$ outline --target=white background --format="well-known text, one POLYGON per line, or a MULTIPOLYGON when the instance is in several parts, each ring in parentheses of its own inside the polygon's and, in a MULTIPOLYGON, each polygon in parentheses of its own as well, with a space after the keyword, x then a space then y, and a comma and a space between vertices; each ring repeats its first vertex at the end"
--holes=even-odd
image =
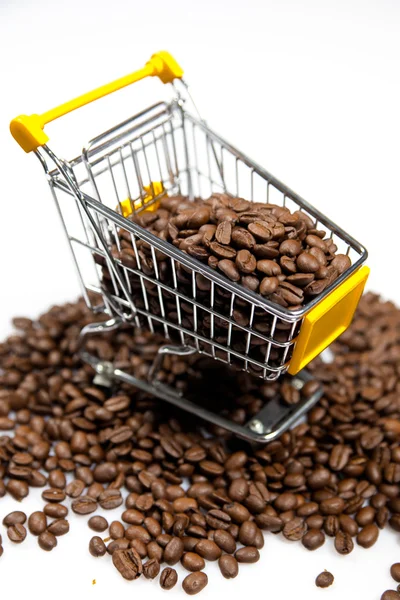
MULTIPOLYGON (((400 108, 400 3, 396 0, 277 1, 269 0, 136 1, 71 0, 63 2, 0 0, 0 61, 2 85, 0 107, 0 201, 1 335, 9 333, 9 319, 16 314, 36 315, 50 304, 75 298, 79 291, 66 245, 41 168, 35 157, 25 155, 8 134, 8 122, 14 116, 44 111, 72 97, 140 67, 155 50, 168 49, 181 62, 198 105, 211 126, 364 243, 370 251, 371 276, 368 287, 400 302, 398 265, 400 215, 399 172, 400 108)), ((214 564, 206 567, 211 582, 205 593, 209 599, 229 594, 232 599, 252 594, 268 599, 360 598, 374 600, 392 584, 389 574, 389 564, 400 560, 399 542, 394 532, 383 532, 376 546, 368 551, 357 547, 348 558, 335 554, 330 539, 321 550, 311 554, 300 546, 268 534, 260 562, 255 566, 243 566, 236 581, 224 581, 214 564), (325 568, 333 572, 336 583, 327 591, 314 587, 315 576, 325 568)), ((71 518, 72 535, 68 535, 50 555, 38 550, 32 536, 19 548, 4 540, 5 553, 0 560, 1 594, 24 598, 57 589, 58 598, 84 597, 105 598, 114 595, 161 598, 163 593, 154 582, 125 583, 106 560, 91 558, 86 548, 91 534, 80 518, 71 518)), ((162 98, 162 86, 135 86, 48 127, 52 147, 67 158, 77 154, 88 139, 152 101, 162 98)), ((27 512, 41 508, 39 493, 23 504, 27 512)), ((10 499, 1 499, 1 515, 18 506, 10 499)), ((178 586, 169 597, 184 596, 178 586)))

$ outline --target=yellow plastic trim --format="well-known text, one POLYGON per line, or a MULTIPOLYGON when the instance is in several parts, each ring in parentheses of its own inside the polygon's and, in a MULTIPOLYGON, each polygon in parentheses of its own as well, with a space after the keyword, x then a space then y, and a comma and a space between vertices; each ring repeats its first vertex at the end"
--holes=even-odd
POLYGON ((43 130, 46 124, 59 118, 79 108, 147 77, 157 76, 164 83, 170 83, 177 78, 182 79, 183 71, 173 57, 167 51, 162 51, 153 55, 143 68, 80 96, 48 111, 40 115, 21 115, 12 120, 10 124, 11 133, 20 146, 27 152, 34 150, 46 143, 49 139, 43 130))
MULTIPOLYGON (((121 202, 119 206, 115 209, 122 211, 122 215, 125 217, 129 217, 132 213, 132 204, 135 211, 141 208, 163 192, 164 188, 162 182, 153 182, 147 186, 143 186, 146 193, 145 197, 132 202, 129 198, 121 202)), ((154 212, 158 209, 160 205, 160 201, 158 200, 146 208, 144 208, 142 212, 154 212)))
POLYGON ((288 371, 291 375, 295 375, 348 328, 352 320, 370 271, 368 267, 364 266, 356 271, 335 290, 312 309, 304 318, 288 371))

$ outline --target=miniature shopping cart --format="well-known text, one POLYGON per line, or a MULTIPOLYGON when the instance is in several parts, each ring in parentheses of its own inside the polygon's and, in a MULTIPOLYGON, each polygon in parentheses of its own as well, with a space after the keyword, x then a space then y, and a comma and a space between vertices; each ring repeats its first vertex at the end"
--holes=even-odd
POLYGON ((320 389, 295 405, 287 406, 278 400, 267 402, 261 412, 242 426, 193 402, 159 380, 158 373, 167 354, 187 355, 198 352, 271 382, 287 371, 292 377, 291 383, 298 391, 311 376, 302 369, 349 326, 368 276, 365 248, 339 227, 209 128, 196 111, 188 112, 185 106, 192 101, 180 67, 167 52, 159 52, 141 70, 86 94, 41 115, 21 116, 11 122, 11 133, 26 152, 34 151, 43 166, 67 236, 86 302, 95 313, 106 313, 110 319, 87 325, 81 333, 82 356, 97 372, 97 381, 105 385, 115 380, 127 383, 169 402, 251 441, 266 442, 275 438, 291 425, 320 398, 320 389), (165 196, 182 195, 190 199, 205 198, 216 192, 260 202, 276 204, 304 212, 327 231, 340 251, 350 257, 351 265, 336 281, 302 308, 289 310, 236 283, 136 223, 131 216, 157 209, 165 196), (69 112, 142 79, 155 76, 171 85, 172 99, 157 103, 94 138, 77 158, 68 161, 60 158, 49 148, 44 126, 69 112), (127 324, 163 334, 167 343, 161 347, 146 380, 141 380, 90 354, 83 346, 87 336, 114 330, 127 324), (122 248, 129 247, 132 260, 129 264, 121 259, 122 248), (248 316, 246 323, 235 319, 237 309, 248 316))

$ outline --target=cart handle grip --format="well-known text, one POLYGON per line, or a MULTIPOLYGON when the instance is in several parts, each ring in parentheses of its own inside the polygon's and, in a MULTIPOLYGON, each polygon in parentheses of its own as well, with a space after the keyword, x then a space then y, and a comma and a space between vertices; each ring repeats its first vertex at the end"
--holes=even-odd
POLYGON ((153 55, 143 68, 91 91, 56 107, 40 115, 34 114, 29 116, 21 115, 12 120, 10 124, 10 130, 12 135, 26 153, 30 152, 47 143, 49 139, 44 130, 45 125, 83 106, 147 77, 158 76, 162 83, 172 83, 175 78, 182 79, 183 71, 173 57, 167 51, 162 51, 153 55))

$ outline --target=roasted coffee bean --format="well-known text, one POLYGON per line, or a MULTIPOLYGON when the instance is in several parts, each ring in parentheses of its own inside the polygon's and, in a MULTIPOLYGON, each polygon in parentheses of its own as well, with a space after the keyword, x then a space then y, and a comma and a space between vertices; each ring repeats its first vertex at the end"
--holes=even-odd
POLYGON ((315 550, 323 545, 325 541, 325 537, 323 532, 319 529, 310 529, 302 536, 302 543, 305 548, 311 551, 315 550))
POLYGON ((110 523, 109 529, 110 537, 113 539, 123 538, 125 533, 125 529, 122 523, 118 521, 114 521, 110 523))
POLYGON ((89 551, 92 556, 97 557, 105 556, 107 549, 103 540, 98 536, 93 536, 95 537, 92 537, 89 543, 89 551))
POLYGON ((61 502, 65 499, 66 495, 64 491, 60 489, 56 488, 48 488, 42 492, 42 498, 48 502, 61 502))
POLYGON ((340 529, 346 533, 347 533, 353 537, 358 534, 358 526, 355 520, 350 517, 349 515, 343 514, 339 516, 339 523, 340 529))
POLYGON ((400 563, 395 563, 391 566, 390 571, 390 573, 392 577, 396 582, 400 582, 400 563))
POLYGON ((56 536, 60 536, 64 535, 69 532, 69 523, 67 520, 63 519, 59 519, 54 521, 49 525, 47 529, 48 531, 56 536))
POLYGON ((354 546, 351 536, 347 533, 342 531, 338 531, 335 537, 335 543, 334 541, 335 548, 339 554, 343 554, 344 555, 348 554, 353 550, 354 546))
POLYGON ((153 558, 144 563, 143 566, 143 574, 146 579, 155 579, 158 575, 160 571, 160 563, 154 558, 153 558))
POLYGON ((88 496, 81 496, 81 497, 74 499, 71 504, 72 509, 76 514, 83 515, 89 514, 97 510, 97 501, 92 498, 88 496))
POLYGON ((26 497, 29 493, 29 487, 26 481, 15 479, 9 479, 9 480, 5 487, 6 491, 17 500, 19 501, 26 497))
POLYGON ((84 491, 85 485, 83 481, 76 479, 69 483, 66 488, 66 493, 69 497, 76 498, 77 498, 82 495, 83 491, 84 491))
POLYGON ((148 531, 142 526, 130 525, 125 532, 125 537, 130 540, 134 539, 138 539, 142 541, 145 545, 151 541, 151 537, 148 531))
POLYGON ((184 545, 180 537, 172 537, 171 539, 165 547, 163 556, 165 561, 168 565, 172 566, 179 562, 183 554, 184 550, 184 545))
POLYGON ((140 557, 136 550, 129 548, 127 549, 118 549, 113 552, 112 559, 114 565, 124 579, 133 580, 138 578, 142 574, 143 570, 142 562, 140 557))
MULTIPOLYGON (((119 490, 117 489, 113 489, 109 488, 100 494, 98 501, 100 506, 104 509, 111 510, 118 507, 123 503, 123 499, 119 490)), ((85 497, 88 498, 88 496, 85 497)))
POLYGON ((46 551, 50 551, 54 549, 57 545, 57 538, 52 533, 48 531, 43 531, 38 537, 38 543, 41 549, 45 550, 46 551))
POLYGON ((24 541, 26 537, 27 531, 26 533, 26 528, 20 523, 15 523, 17 524, 10 525, 7 530, 7 534, 10 540, 11 541, 15 543, 20 543, 24 541))
POLYGON ((162 570, 160 577, 160 584, 161 588, 165 590, 169 590, 173 588, 176 584, 178 580, 178 575, 174 568, 167 567, 162 570))
POLYGON ((181 558, 181 562, 183 566, 186 570, 194 572, 203 570, 205 567, 205 562, 203 558, 198 554, 194 552, 185 552, 181 558))
POLYGON ((47 519, 45 513, 40 511, 35 511, 29 516, 28 521, 28 528, 31 534, 38 536, 46 530, 47 526, 47 519))
POLYGON ((400 593, 394 590, 386 590, 382 595, 380 600, 399 600, 400 596, 400 593))
POLYGON ((239 531, 239 542, 245 546, 250 546, 254 545, 258 530, 258 528, 254 521, 246 521, 241 524, 239 531))
POLYGON ((356 538, 358 545, 359 545, 365 548, 369 548, 374 545, 378 538, 379 534, 379 530, 376 524, 372 523, 367 525, 361 529, 356 538))
POLYGON ((218 545, 220 549, 229 554, 233 554, 236 549, 236 542, 233 536, 228 531, 217 529, 214 533, 213 541, 218 545))
POLYGON ((44 505, 43 511, 46 516, 53 518, 63 518, 67 516, 68 512, 68 508, 65 506, 61 504, 49 504, 51 503, 44 505))
POLYGON ((260 557, 259 551, 256 547, 252 546, 247 546, 237 550, 235 553, 235 557, 238 563, 254 563, 258 561, 260 557))
POLYGON ((296 517, 286 523, 283 529, 283 534, 286 539, 293 541, 300 540, 305 534, 307 530, 307 526, 303 520, 303 519, 296 517))
POLYGON ((322 588, 326 588, 332 585, 334 581, 334 577, 330 572, 326 571, 324 571, 318 575, 315 581, 316 586, 322 588))
POLYGON ((91 517, 88 521, 88 525, 93 531, 100 532, 104 532, 108 527, 108 523, 107 521, 104 517, 98 515, 91 517))
POLYGON ((234 578, 238 575, 239 569, 238 562, 235 557, 228 555, 230 554, 225 554, 219 558, 218 563, 221 573, 225 579, 229 579, 234 578))
POLYGON ((182 587, 188 595, 194 595, 198 593, 204 589, 208 583, 208 576, 203 572, 199 571, 191 574, 186 576, 182 583, 182 587))
POLYGON ((333 497, 322 501, 320 505, 320 510, 322 514, 327 515, 337 515, 341 513, 344 509, 345 503, 343 499, 339 497, 333 497))
POLYGON ((214 541, 206 539, 202 539, 195 545, 195 552, 205 559, 209 561, 213 561, 217 560, 221 556, 222 552, 220 548, 214 541))
POLYGON ((8 527, 11 526, 18 524, 24 524, 26 521, 27 517, 25 513, 21 511, 13 511, 4 517, 2 522, 4 526, 8 527))

